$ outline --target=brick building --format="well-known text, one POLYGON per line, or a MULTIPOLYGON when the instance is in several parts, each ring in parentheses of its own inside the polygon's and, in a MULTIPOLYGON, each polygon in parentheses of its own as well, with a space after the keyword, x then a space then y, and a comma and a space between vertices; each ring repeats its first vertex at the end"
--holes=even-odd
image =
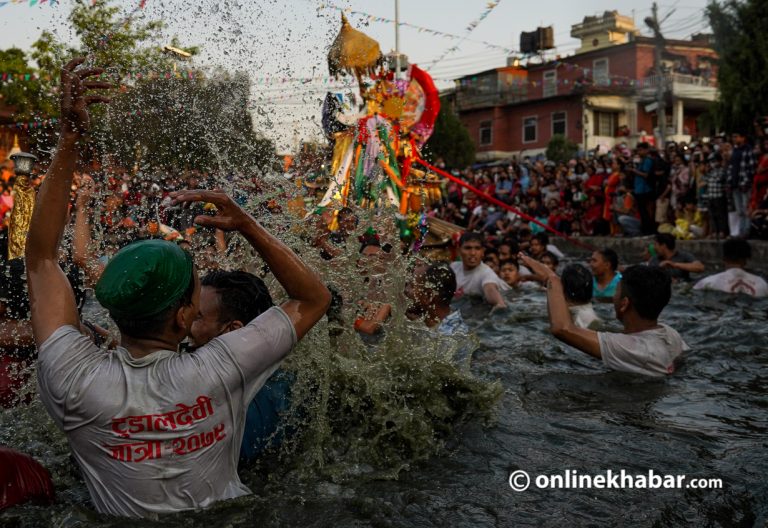
POLYGON ((583 22, 572 27, 571 36, 581 39, 581 46, 573 56, 537 64, 529 64, 524 68, 514 64, 466 76, 457 81, 453 104, 476 144, 478 160, 502 159, 515 155, 533 155, 544 151, 553 135, 561 133, 584 149, 609 148, 622 140, 631 145, 653 135, 657 125, 656 102, 659 83, 664 85, 667 121, 666 140, 687 141, 711 131, 698 129, 699 118, 717 97, 715 54, 706 36, 688 40, 666 40, 662 60, 664 74, 659 78, 655 73, 655 39, 640 36, 631 18, 622 16, 615 12, 606 12, 602 17, 586 17, 583 22))

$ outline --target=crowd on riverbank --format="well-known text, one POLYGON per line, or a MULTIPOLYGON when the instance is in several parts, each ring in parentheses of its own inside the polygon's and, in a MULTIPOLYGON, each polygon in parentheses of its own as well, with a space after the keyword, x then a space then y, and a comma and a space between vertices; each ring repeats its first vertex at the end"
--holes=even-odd
MULTIPOLYGON (((566 162, 556 162, 540 157, 513 158, 507 163, 496 163, 451 172, 484 193, 510 205, 548 227, 568 235, 636 236, 667 232, 679 239, 732 237, 768 239, 768 140, 759 137, 752 143, 745 134, 735 133, 728 137, 718 137, 708 142, 668 143, 663 151, 641 142, 634 150, 622 143, 609 151, 572 159, 566 162)), ((444 205, 435 209, 433 215, 471 230, 477 230, 502 239, 510 235, 521 236, 528 230, 535 234, 545 229, 536 223, 521 220, 515 215, 452 182, 448 182, 444 205)))

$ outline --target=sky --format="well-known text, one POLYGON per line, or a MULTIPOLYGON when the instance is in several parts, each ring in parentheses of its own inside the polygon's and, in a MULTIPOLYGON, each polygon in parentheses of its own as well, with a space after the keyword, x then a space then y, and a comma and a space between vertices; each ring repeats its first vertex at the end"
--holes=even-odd
MULTIPOLYGON (((299 140, 320 138, 320 108, 326 90, 354 91, 352 84, 327 81, 327 52, 340 27, 339 7, 347 10, 350 21, 355 27, 377 40, 385 53, 395 47, 395 25, 348 12, 353 11, 390 19, 395 18, 395 0, 146 0, 146 7, 136 14, 139 18, 164 20, 166 27, 163 45, 175 34, 183 45, 200 45, 203 53, 194 59, 194 66, 222 66, 230 70, 246 71, 252 78, 252 110, 257 128, 276 141, 280 150, 291 149, 299 140)), ((458 38, 446 38, 408 27, 400 28, 400 48, 410 61, 428 69, 440 89, 451 86, 453 78, 505 65, 508 53, 501 48, 518 49, 520 31, 533 31, 538 26, 554 26, 556 50, 552 54, 569 55, 578 47, 579 41, 570 37, 570 27, 589 15, 598 15, 609 9, 634 18, 641 33, 648 34, 642 20, 651 14, 651 3, 634 0, 539 0, 532 2, 501 0, 471 32, 467 27, 488 10, 489 0, 400 0, 400 21, 451 34, 458 38)), ((29 7, 29 2, 0 6, 0 50, 12 47, 29 48, 43 30, 53 31, 61 40, 76 42, 76 37, 69 32, 66 19, 74 0, 60 0, 54 5, 49 2, 29 7)), ((703 15, 707 0, 660 0, 659 15, 666 18, 662 28, 667 38, 688 38, 691 34, 709 30, 703 15)), ((111 0, 127 14, 137 6, 140 0, 111 0)))

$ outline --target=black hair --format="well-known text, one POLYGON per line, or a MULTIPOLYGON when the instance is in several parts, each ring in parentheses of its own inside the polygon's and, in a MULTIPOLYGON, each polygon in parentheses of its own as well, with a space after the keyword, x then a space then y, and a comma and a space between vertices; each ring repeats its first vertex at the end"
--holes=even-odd
POLYGON ((585 304, 591 301, 592 297, 593 280, 591 272, 583 265, 574 263, 567 266, 563 271, 561 277, 562 282, 566 299, 574 303, 581 304, 585 304))
POLYGON ((740 239, 727 239, 723 245, 723 260, 730 262, 748 261, 751 257, 751 246, 746 240, 740 239))
POLYGON ((676 241, 675 237, 671 234, 667 233, 659 233, 655 235, 655 241, 660 244, 666 246, 670 250, 674 250, 676 246, 676 241))
POLYGON ((219 322, 224 323, 239 320, 245 325, 275 305, 273 300, 263 280, 253 274, 242 271, 231 271, 215 270, 206 274, 201 281, 202 286, 213 287, 219 296, 219 322))
POLYGON ((671 277, 664 269, 657 266, 634 265, 629 267, 623 272, 620 284, 620 294, 628 298, 639 315, 645 320, 656 320, 671 298, 671 277))
POLYGON ((554 253, 547 251, 542 255, 541 259, 542 261, 544 257, 546 257, 550 258, 555 266, 559 266, 559 258, 554 253))
POLYGON ((443 264, 436 264, 429 266, 425 272, 425 283, 434 290, 438 298, 439 304, 450 304, 455 294, 457 287, 456 277, 453 271, 447 266, 443 264))
POLYGON ((134 338, 143 338, 154 337, 163 332, 167 324, 175 315, 180 308, 191 305, 195 287, 195 269, 193 265, 188 286, 180 298, 163 311, 148 317, 137 319, 124 319, 110 314, 122 334, 134 338))
POLYGON ((608 261, 611 268, 614 273, 618 268, 619 260, 618 255, 613 249, 609 248, 604 248, 602 249, 598 249, 596 252, 601 255, 604 259, 608 261))
POLYGON ((549 243, 549 237, 547 233, 543 232, 536 233, 538 234, 533 235, 532 240, 538 240, 545 248, 549 243))
POLYGON ((637 144, 636 148, 639 149, 650 149, 650 146, 648 142, 641 142, 637 144))
POLYGON ((504 265, 510 265, 514 266, 518 271, 519 269, 519 264, 516 259, 512 258, 508 259, 504 259, 500 261, 499 266, 500 270, 504 265))
POLYGON ((499 244, 499 248, 503 245, 507 245, 510 247, 512 255, 516 255, 520 251, 519 244, 516 240, 512 239, 503 239, 499 244))
POLYGON ((482 245, 484 241, 484 237, 481 233, 473 232, 464 232, 461 236, 459 240, 459 247, 460 247, 469 242, 476 241, 482 245))

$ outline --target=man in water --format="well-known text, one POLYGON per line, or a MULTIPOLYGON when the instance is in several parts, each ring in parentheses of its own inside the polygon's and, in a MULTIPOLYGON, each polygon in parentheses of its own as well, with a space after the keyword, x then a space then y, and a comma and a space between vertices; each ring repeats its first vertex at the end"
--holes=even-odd
POLYGON ((624 333, 598 332, 577 327, 571 318, 562 281, 554 272, 536 260, 521 254, 524 263, 536 273, 547 276, 547 296, 551 331, 557 339, 603 361, 606 367, 615 370, 659 377, 673 373, 682 354, 689 349, 676 330, 666 325, 658 323, 658 317, 671 298, 671 280, 668 274, 658 266, 632 266, 626 269, 614 297, 614 306, 617 318, 624 326, 624 333))
POLYGON ((298 339, 302 338, 325 313, 331 296, 317 276, 293 253, 222 192, 190 190, 172 194, 174 203, 201 202, 215 204, 217 216, 197 216, 196 224, 239 232, 265 261, 289 297, 280 307, 273 307, 242 328, 215 339, 192 354, 177 353, 199 311, 200 283, 190 255, 173 243, 157 240, 141 241, 125 247, 110 260, 96 286, 97 299, 108 310, 120 330, 122 347, 106 353, 79 331, 79 321, 72 291, 58 263, 59 244, 63 234, 78 148, 90 123, 88 105, 109 100, 88 90, 109 88, 110 84, 90 79, 103 70, 77 67, 85 61, 84 57, 70 61, 61 71, 61 133, 55 155, 35 206, 25 252, 34 337, 39 349, 38 376, 40 397, 57 426, 64 431, 98 512, 134 518, 207 507, 217 501, 249 494, 237 475, 237 460, 248 404, 298 339))
POLYGON ((503 298, 501 292, 511 288, 496 275, 490 267, 483 262, 484 251, 482 234, 473 232, 464 232, 459 241, 459 251, 461 258, 461 262, 453 262, 450 266, 456 277, 457 285, 457 295, 466 295, 481 296, 490 304, 495 308, 506 308, 506 303, 503 298))
POLYGON ((453 311, 450 305, 456 291, 457 286, 455 274, 451 269, 443 264, 435 264, 431 265, 421 264, 416 267, 413 278, 406 286, 406 296, 414 302, 407 310, 406 316, 411 320, 422 318, 427 326, 442 335, 465 334, 469 331, 461 316, 461 312, 457 310, 453 311))
POLYGON ((747 241, 742 239, 729 239, 723 243, 723 259, 725 271, 705 278, 696 283, 693 289, 702 290, 713 290, 732 294, 743 293, 757 298, 768 296, 768 284, 763 278, 747 272, 744 268, 751 257, 751 247, 747 241))
POLYGON ((655 236, 655 240, 653 246, 656 255, 650 259, 649 265, 654 266, 659 266, 670 272, 671 279, 691 281, 690 273, 702 273, 705 269, 703 263, 697 259, 690 253, 676 249, 676 241, 674 236, 668 233, 660 233, 655 236))
POLYGON ((593 277, 593 298, 600 299, 612 300, 622 276, 618 268, 619 262, 617 253, 609 247, 601 250, 596 250, 592 255, 589 262, 593 277))
MULTIPOLYGON (((207 273, 201 280, 200 303, 200 310, 191 327, 190 336, 191 343, 196 349, 209 343, 212 339, 241 328, 274 306, 272 298, 265 284, 259 277, 244 271, 224 271, 218 270, 207 273)), ((271 445, 277 445, 281 440, 279 429, 281 413, 288 411, 291 380, 285 372, 279 369, 266 382, 248 406, 245 427, 240 454, 240 461, 247 463, 256 459, 271 445)))
POLYGON ((577 327, 582 328, 595 329, 601 325, 602 321, 598 315, 594 311, 592 303, 592 276, 589 270, 581 264, 570 264, 563 270, 561 278, 566 299, 574 323, 577 327))

